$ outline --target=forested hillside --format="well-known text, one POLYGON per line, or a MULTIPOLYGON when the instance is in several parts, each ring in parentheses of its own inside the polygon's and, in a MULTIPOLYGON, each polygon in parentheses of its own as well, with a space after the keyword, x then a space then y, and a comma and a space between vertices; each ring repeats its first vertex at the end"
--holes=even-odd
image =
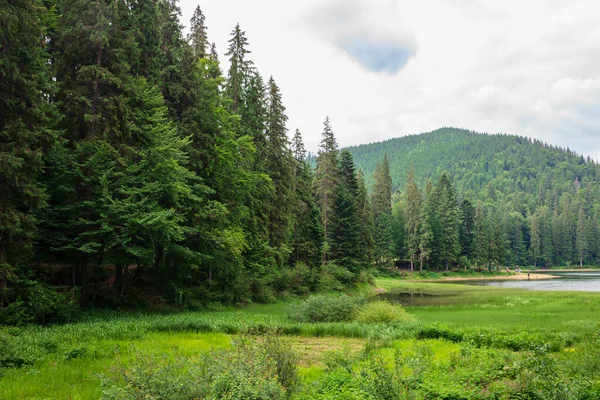
MULTIPOLYGON (((418 184, 424 185, 429 178, 437 180, 444 171, 451 175, 457 190, 466 196, 478 196, 489 187, 501 191, 521 191, 532 195, 537 199, 541 186, 550 184, 559 191, 567 190, 577 178, 581 183, 596 182, 600 174, 600 167, 590 159, 576 154, 569 150, 556 147, 529 138, 511 135, 490 135, 452 128, 442 128, 432 132, 392 139, 381 142, 349 147, 358 168, 362 169, 367 177, 371 176, 377 162, 387 153, 390 163, 390 169, 394 190, 404 187, 410 165, 415 167, 415 178, 418 184)), ((372 184, 369 177, 366 185, 372 184)))
POLYGON ((394 214, 398 228, 396 238, 399 259, 421 258, 432 261, 434 265, 440 264, 440 248, 448 237, 454 237, 451 244, 454 262, 462 258, 461 263, 482 266, 518 265, 529 264, 540 266, 597 263, 600 252, 598 238, 598 226, 600 207, 600 168, 598 164, 567 149, 560 149, 530 138, 508 135, 489 135, 451 128, 444 128, 432 132, 349 148, 359 168, 369 177, 377 161, 387 154, 395 195, 394 214), (440 227, 440 220, 447 216, 449 211, 439 212, 440 193, 432 192, 431 182, 449 180, 458 210, 455 221, 440 227))

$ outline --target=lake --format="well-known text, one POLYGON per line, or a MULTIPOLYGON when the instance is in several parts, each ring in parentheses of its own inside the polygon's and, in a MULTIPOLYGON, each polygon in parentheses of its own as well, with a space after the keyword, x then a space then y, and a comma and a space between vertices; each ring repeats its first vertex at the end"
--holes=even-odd
POLYGON ((577 291, 600 292, 600 271, 591 272, 575 272, 561 271, 559 272, 549 271, 545 273, 561 277, 556 279, 538 280, 534 279, 518 281, 512 280, 466 281, 460 282, 466 284, 473 285, 492 286, 536 290, 561 291, 577 291))

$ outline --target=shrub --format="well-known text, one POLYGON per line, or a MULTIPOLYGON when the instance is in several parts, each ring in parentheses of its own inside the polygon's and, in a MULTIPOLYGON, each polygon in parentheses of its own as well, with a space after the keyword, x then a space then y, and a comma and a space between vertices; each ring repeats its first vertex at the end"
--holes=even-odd
POLYGON ((225 399, 284 400, 289 393, 279 381, 284 380, 290 384, 294 374, 283 360, 288 354, 273 341, 265 347, 241 338, 235 341, 232 349, 212 351, 197 359, 191 360, 180 355, 157 355, 145 353, 139 354, 133 363, 120 363, 115 369, 113 377, 102 377, 103 399, 117 400, 134 399, 163 399, 167 400, 200 399, 225 399), (278 374, 281 365, 285 378, 281 378, 278 374))
POLYGON ((366 323, 377 323, 410 322, 415 318, 404 310, 401 305, 394 305, 384 301, 374 301, 364 305, 358 310, 355 318, 357 322, 366 323))
POLYGON ((79 309, 79 294, 78 290, 74 289, 66 293, 60 293, 40 283, 31 281, 23 282, 21 287, 15 289, 17 297, 4 308, 0 308, 0 324, 19 326, 32 323, 45 324, 49 323, 66 322, 73 320, 78 315, 79 309))
POLYGON ((360 305, 364 302, 363 298, 355 298, 345 295, 314 295, 301 302, 290 305, 287 309, 288 317, 293 320, 300 322, 308 322, 312 323, 323 322, 336 322, 351 321, 354 317, 360 305))

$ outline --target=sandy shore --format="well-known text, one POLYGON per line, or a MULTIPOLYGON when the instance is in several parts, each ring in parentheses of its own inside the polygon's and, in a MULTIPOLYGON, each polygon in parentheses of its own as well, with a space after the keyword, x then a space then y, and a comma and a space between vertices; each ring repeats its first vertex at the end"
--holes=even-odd
MULTIPOLYGON (((425 282, 448 281, 458 281, 481 280, 529 280, 526 271, 525 273, 510 275, 487 276, 483 277, 446 277, 435 279, 415 279, 409 280, 415 282, 425 282)), ((543 279, 550 279, 559 278, 559 276, 552 275, 548 274, 536 273, 531 273, 529 278, 530 280, 543 279)))

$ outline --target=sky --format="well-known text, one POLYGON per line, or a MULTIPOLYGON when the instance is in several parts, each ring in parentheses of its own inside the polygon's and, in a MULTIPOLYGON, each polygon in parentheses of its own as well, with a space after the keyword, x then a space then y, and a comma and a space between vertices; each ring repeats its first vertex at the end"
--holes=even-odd
POLYGON ((183 21, 186 26, 196 6, 200 6, 206 17, 209 40, 215 43, 225 73, 228 66, 226 58, 227 42, 236 23, 245 31, 249 42, 250 58, 264 77, 273 76, 280 88, 289 119, 290 137, 297 127, 302 133, 308 150, 317 151, 326 115, 330 117, 334 132, 341 147, 431 131, 441 127, 452 126, 480 132, 513 134, 541 139, 550 144, 569 148, 587 156, 600 157, 600 3, 596 0, 514 0, 492 1, 460 0, 309 0, 295 1, 269 0, 180 0, 183 21))

